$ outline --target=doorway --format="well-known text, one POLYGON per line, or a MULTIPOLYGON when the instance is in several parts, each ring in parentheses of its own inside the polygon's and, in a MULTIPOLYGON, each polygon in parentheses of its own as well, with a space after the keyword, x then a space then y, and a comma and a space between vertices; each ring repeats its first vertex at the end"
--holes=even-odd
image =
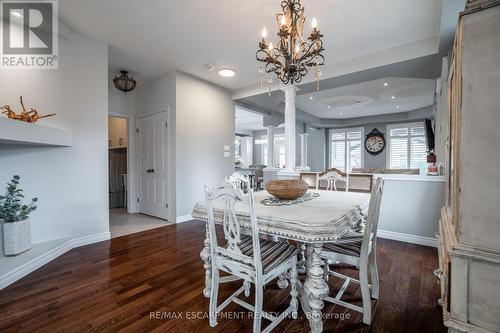
POLYGON ((140 213, 167 220, 169 216, 169 166, 168 143, 168 115, 166 111, 154 114, 137 118, 138 144, 138 210, 140 213))
POLYGON ((128 187, 127 175, 128 171, 127 161, 128 159, 128 119, 114 116, 108 116, 108 151, 109 185, 109 209, 127 209, 128 205, 127 193, 128 187))

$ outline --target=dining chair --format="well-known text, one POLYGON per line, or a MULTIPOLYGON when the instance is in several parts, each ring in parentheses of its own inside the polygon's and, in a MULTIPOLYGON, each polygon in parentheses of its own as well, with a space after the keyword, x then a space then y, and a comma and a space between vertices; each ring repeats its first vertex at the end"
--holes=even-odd
POLYGON ((249 310, 254 312, 253 333, 260 333, 262 317, 272 322, 261 332, 268 333, 289 315, 296 320, 298 311, 297 290, 297 250, 295 246, 281 242, 275 242, 259 239, 259 235, 256 220, 254 194, 250 188, 248 195, 228 182, 222 182, 219 186, 212 188, 205 187, 205 195, 207 208, 212 272, 210 302, 209 308, 210 318, 210 326, 214 328, 217 324, 217 316, 229 303, 233 302, 249 310), (263 311, 263 289, 265 285, 288 272, 290 280, 290 291, 291 299, 289 307, 282 313, 277 316, 263 311), (219 271, 224 272, 243 280, 243 285, 227 299, 218 306, 219 271), (247 207, 250 218, 246 223, 246 228, 250 227, 250 236, 244 235, 235 207, 247 207), (243 292, 249 297, 251 282, 255 288, 255 305, 253 306, 237 297, 243 292), (222 246, 218 244, 215 222, 215 218, 221 221, 226 245, 222 246))
POLYGON ((384 183, 383 178, 377 178, 372 189, 368 211, 363 228, 352 230, 336 242, 326 243, 323 246, 322 258, 325 262, 325 280, 331 275, 345 280, 337 295, 333 298, 328 296, 323 300, 337 304, 362 313, 364 323, 370 325, 371 323, 371 298, 378 299, 379 295, 379 279, 376 258, 376 246, 378 223, 384 183), (350 282, 358 283, 361 287, 362 301, 362 307, 351 304, 341 300, 341 298, 346 290, 350 282), (355 266, 359 269, 359 280, 339 273, 331 270, 328 265, 339 262, 349 264, 355 266), (371 284, 368 283, 368 271, 370 272, 371 284))
POLYGON ((319 185, 321 181, 326 181, 327 183, 326 190, 337 191, 337 187, 336 184, 338 181, 345 182, 345 189, 346 193, 348 190, 349 184, 349 176, 347 173, 345 176, 335 171, 329 171, 324 174, 318 177, 316 188, 317 189, 319 189, 319 185))
POLYGON ((233 172, 230 176, 225 176, 225 181, 231 184, 237 188, 241 189, 245 191, 249 188, 250 188, 250 182, 248 177, 246 177, 239 172, 235 171, 237 172, 233 172))

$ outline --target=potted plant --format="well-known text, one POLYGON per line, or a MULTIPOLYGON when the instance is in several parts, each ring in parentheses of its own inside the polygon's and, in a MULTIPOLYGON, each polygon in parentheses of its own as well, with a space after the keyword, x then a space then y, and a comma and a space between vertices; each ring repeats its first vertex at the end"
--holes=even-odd
POLYGON ((18 188, 20 177, 15 175, 7 186, 7 192, 5 196, 0 196, 0 222, 2 222, 3 232, 3 238, 4 254, 7 256, 17 255, 31 249, 31 232, 30 227, 29 214, 37 208, 35 205, 38 199, 34 197, 29 204, 23 204, 21 200, 25 197, 22 193, 23 190, 18 188))

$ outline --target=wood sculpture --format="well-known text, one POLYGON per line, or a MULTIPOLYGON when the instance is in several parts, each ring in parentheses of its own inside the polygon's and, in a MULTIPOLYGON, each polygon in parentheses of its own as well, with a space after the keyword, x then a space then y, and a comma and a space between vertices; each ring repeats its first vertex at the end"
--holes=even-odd
POLYGON ((21 113, 17 113, 11 109, 10 105, 5 105, 2 107, 0 107, 0 110, 5 110, 1 113, 8 115, 6 116, 10 119, 18 120, 30 123, 36 123, 39 119, 44 118, 50 117, 56 115, 55 113, 44 115, 40 115, 36 109, 30 108, 30 111, 27 111, 24 105, 22 96, 19 96, 20 103, 23 109, 21 113))

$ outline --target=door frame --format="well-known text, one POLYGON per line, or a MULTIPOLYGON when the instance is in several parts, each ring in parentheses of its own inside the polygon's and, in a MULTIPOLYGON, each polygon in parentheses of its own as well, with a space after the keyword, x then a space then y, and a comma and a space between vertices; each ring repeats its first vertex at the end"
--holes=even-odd
POLYGON ((142 113, 135 116, 135 120, 134 129, 135 136, 134 143, 137 148, 137 152, 134 160, 135 164, 135 186, 136 190, 134 193, 134 197, 135 212, 140 213, 137 203, 140 172, 139 171, 139 159, 138 159, 140 155, 138 151, 139 149, 139 134, 137 130, 138 128, 139 119, 151 116, 158 114, 165 113, 168 125, 167 130, 167 152, 166 157, 168 165, 167 180, 168 206, 168 214, 169 218, 166 220, 175 223, 175 221, 170 221, 170 217, 173 211, 175 212, 175 206, 171 203, 176 201, 172 199, 172 187, 171 180, 172 166, 170 158, 171 158, 171 136, 170 132, 171 128, 170 113, 170 106, 156 111, 142 113))
MULTIPOLYGON (((136 124, 136 119, 135 115, 117 112, 109 112, 107 117, 115 117, 127 119, 127 183, 128 187, 127 196, 127 213, 137 213, 136 192, 136 184, 135 180, 136 168, 136 143, 133 139, 132 133, 135 132, 136 124)), ((109 127, 109 121, 108 123, 108 129, 109 127)))

